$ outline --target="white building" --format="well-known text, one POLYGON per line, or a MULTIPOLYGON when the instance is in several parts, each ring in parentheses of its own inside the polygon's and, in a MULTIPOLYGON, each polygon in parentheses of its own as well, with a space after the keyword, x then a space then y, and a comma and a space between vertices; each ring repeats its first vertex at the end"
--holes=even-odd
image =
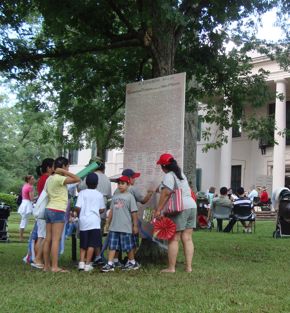
MULTIPOLYGON (((253 185, 267 186, 269 192, 278 187, 290 184, 290 141, 290 137, 286 139, 277 133, 287 127, 290 129, 290 73, 283 71, 277 63, 264 56, 257 56, 253 58, 253 73, 257 73, 260 68, 270 72, 267 82, 268 87, 277 94, 283 94, 284 98, 273 98, 271 102, 266 104, 257 111, 261 116, 266 116, 275 112, 275 117, 277 129, 275 132, 275 140, 279 143, 273 147, 266 147, 265 154, 261 154, 258 141, 250 141, 243 132, 232 134, 232 130, 229 131, 228 142, 219 149, 215 150, 210 150, 206 153, 201 152, 206 143, 200 139, 197 144, 197 185, 200 190, 205 191, 211 186, 215 186, 219 189, 222 186, 230 186, 234 189, 240 186, 244 186, 245 190, 249 190, 253 185)), ((110 177, 121 173, 123 166, 123 152, 119 150, 108 151, 106 163, 106 174, 110 177)), ((86 165, 91 157, 91 149, 87 149, 78 152, 77 158, 71 168, 72 171, 76 173, 86 165)), ((246 109, 246 115, 251 113, 251 108, 246 109)), ((201 125, 202 130, 209 125, 201 125)))
MULTIPOLYGON (((290 127, 290 73, 283 71, 277 63, 264 56, 253 57, 253 74, 257 73, 260 68, 270 72, 267 82, 268 87, 277 94, 283 94, 285 98, 279 99, 274 97, 270 103, 267 103, 257 111, 257 115, 266 116, 275 112, 275 118, 277 130, 275 132, 275 140, 279 143, 273 147, 267 147, 264 154, 261 153, 258 142, 249 140, 243 132, 239 134, 232 134, 232 130, 229 131, 228 143, 224 145, 218 150, 211 150, 206 153, 201 152, 206 142, 199 141, 197 148, 197 167, 200 171, 199 175, 201 190, 206 190, 211 186, 215 186, 219 188, 222 186, 232 186, 233 190, 240 186, 244 186, 245 190, 249 190, 252 185, 267 186, 269 192, 278 187, 290 184, 290 148, 286 145, 290 145, 290 138, 279 136, 278 132, 290 127)), ((253 113, 252 109, 248 107, 245 112, 248 116, 253 113)), ((201 128, 206 127, 206 125, 202 125, 201 128)))

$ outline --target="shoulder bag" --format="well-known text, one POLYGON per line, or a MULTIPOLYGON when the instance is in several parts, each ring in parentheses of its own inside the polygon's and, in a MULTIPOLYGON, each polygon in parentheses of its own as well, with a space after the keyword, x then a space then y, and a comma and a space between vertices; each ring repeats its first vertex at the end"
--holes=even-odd
POLYGON ((164 215, 167 216, 174 216, 180 213, 184 210, 183 200, 182 193, 182 188, 179 188, 176 181, 175 175, 173 175, 174 179, 174 189, 171 193, 164 207, 164 215))
POLYGON ((47 185, 50 178, 48 178, 45 183, 45 185, 34 206, 33 209, 32 213, 35 218, 40 219, 44 219, 44 214, 46 206, 47 208, 48 200, 47 185))

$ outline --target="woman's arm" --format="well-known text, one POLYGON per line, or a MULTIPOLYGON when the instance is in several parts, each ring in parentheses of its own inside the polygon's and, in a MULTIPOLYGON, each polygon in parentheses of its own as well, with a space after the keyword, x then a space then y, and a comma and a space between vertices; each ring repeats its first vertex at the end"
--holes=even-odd
POLYGON ((148 190, 147 193, 141 202, 141 204, 143 204, 147 203, 150 199, 154 192, 153 190, 148 190))
POLYGON ((34 201, 34 192, 33 187, 32 189, 29 193, 29 197, 30 201, 34 201))
POLYGON ((166 203, 172 192, 167 188, 163 188, 161 191, 159 201, 154 213, 154 217, 159 217, 161 214, 162 209, 163 211, 164 206, 166 203))
POLYGON ((66 178, 63 184, 65 185, 70 184, 76 183, 80 182, 80 178, 74 174, 65 170, 61 168, 57 168, 55 171, 55 173, 60 174, 64 176, 66 176, 66 178))

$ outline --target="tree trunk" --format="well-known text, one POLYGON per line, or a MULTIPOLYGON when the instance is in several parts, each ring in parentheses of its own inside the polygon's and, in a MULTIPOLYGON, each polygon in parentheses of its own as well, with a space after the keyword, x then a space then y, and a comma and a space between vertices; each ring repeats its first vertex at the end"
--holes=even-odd
POLYGON ((197 138, 197 134, 198 114, 197 109, 194 111, 185 113, 185 125, 184 135, 185 133, 184 140, 184 172, 194 192, 198 191, 197 190, 196 185, 196 158, 197 138))

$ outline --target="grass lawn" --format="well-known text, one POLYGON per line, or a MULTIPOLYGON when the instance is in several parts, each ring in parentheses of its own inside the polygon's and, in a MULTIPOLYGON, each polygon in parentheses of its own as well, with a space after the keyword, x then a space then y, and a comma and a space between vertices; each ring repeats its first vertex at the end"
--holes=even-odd
POLYGON ((117 312, 224 312, 290 312, 290 294, 289 290, 290 274, 290 239, 272 239, 272 233, 276 224, 272 221, 258 221, 255 234, 232 233, 226 234, 216 232, 198 231, 194 233, 195 253, 193 261, 193 274, 183 273, 183 255, 179 255, 177 270, 176 274, 160 274, 160 266, 143 266, 139 271, 127 272, 101 273, 97 270, 90 273, 78 272, 71 260, 70 240, 67 240, 67 247, 65 255, 61 257, 61 265, 70 269, 71 273, 46 273, 33 269, 29 266, 22 263, 22 257, 25 255, 27 244, 18 242, 18 215, 14 214, 9 219, 9 231, 12 242, 0 244, 0 279, 1 283, 0 308, 0 313, 45 312, 62 312, 79 313, 104 312, 108 313, 117 312))

